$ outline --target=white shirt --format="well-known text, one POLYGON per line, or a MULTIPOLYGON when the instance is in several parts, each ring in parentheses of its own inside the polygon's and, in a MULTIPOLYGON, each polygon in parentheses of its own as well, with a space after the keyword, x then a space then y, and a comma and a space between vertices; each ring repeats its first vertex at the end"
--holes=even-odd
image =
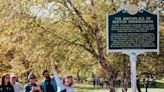
POLYGON ((14 89, 14 92, 23 92, 23 87, 20 83, 16 82, 17 83, 13 84, 12 85, 14 89))
POLYGON ((66 87, 66 92, 75 92, 75 90, 71 87, 66 87))
POLYGON ((57 92, 61 92, 62 90, 66 89, 66 92, 75 92, 75 91, 71 86, 69 87, 65 87, 62 82, 57 72, 54 70, 54 74, 55 80, 57 84, 57 92))

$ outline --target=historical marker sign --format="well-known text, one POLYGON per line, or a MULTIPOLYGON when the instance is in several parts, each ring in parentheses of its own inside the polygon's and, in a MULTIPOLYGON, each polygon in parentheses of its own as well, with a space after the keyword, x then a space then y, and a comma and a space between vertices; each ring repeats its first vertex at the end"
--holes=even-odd
POLYGON ((138 55, 145 52, 159 52, 159 14, 153 14, 142 9, 141 8, 138 12, 138 8, 133 8, 136 6, 134 5, 128 5, 130 6, 125 9, 128 11, 123 10, 111 15, 107 15, 107 48, 108 52, 121 52, 129 55, 130 56, 131 66, 131 84, 132 92, 136 92, 136 67, 137 55, 138 55))
POLYGON ((107 50, 108 48, 108 52, 125 52, 131 50, 139 51, 150 52, 158 52, 159 50, 159 21, 158 17, 159 18, 158 14, 154 14, 150 13, 145 10, 141 9, 136 14, 132 15, 127 12, 124 10, 122 10, 112 15, 107 15, 107 41, 108 45, 107 50))

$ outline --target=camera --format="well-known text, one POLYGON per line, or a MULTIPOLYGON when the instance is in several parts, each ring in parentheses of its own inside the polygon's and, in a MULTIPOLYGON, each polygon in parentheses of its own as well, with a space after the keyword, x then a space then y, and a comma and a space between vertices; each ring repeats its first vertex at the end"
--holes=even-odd
POLYGON ((40 90, 40 86, 35 86, 35 88, 36 90, 40 90))

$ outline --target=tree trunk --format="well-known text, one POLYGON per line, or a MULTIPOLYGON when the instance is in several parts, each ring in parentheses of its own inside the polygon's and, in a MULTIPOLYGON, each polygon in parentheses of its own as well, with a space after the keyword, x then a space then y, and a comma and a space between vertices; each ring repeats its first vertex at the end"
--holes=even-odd
POLYGON ((115 88, 113 80, 112 73, 110 69, 110 67, 108 67, 107 62, 107 61, 104 55, 103 48, 102 40, 99 33, 98 28, 96 28, 94 32, 95 32, 94 35, 97 45, 98 51, 98 56, 100 57, 98 57, 100 64, 102 67, 105 73, 108 80, 110 91, 108 92, 115 92, 115 88))
POLYGON ((127 86, 128 82, 128 81, 125 77, 122 82, 122 92, 127 92, 128 84, 127 86))
POLYGON ((127 58, 126 60, 126 56, 122 57, 124 58, 123 65, 124 67, 123 72, 123 76, 121 84, 122 88, 122 92, 127 92, 128 86, 128 79, 130 79, 130 75, 129 77, 130 73, 130 68, 127 58))
POLYGON ((85 20, 79 11, 73 4, 71 1, 72 0, 66 0, 65 2, 66 4, 65 4, 67 8, 71 11, 75 12, 79 18, 84 24, 88 29, 88 32, 92 33, 92 37, 93 36, 97 46, 98 53, 95 52, 91 54, 95 55, 98 60, 99 58, 99 62, 102 67, 102 68, 106 75, 108 81, 110 85, 110 92, 115 92, 115 89, 113 81, 112 72, 110 71, 112 71, 108 65, 107 66, 107 61, 104 55, 103 49, 102 38, 100 36, 98 24, 96 12, 96 10, 94 6, 94 2, 93 0, 89 0, 91 1, 92 11, 93 9, 93 14, 92 18, 93 16, 93 21, 94 25, 93 26, 89 25, 89 23, 85 21, 85 20), (69 4, 68 6, 67 4, 68 2, 69 4), (69 7, 71 6, 72 8, 69 7), (96 55, 94 54, 96 53, 96 55))
POLYGON ((110 91, 108 92, 116 92, 115 89, 114 81, 113 78, 111 78, 107 81, 109 81, 109 87, 110 91))
POLYGON ((80 70, 78 70, 77 73, 77 83, 79 83, 80 79, 79 72, 80 74, 80 70))

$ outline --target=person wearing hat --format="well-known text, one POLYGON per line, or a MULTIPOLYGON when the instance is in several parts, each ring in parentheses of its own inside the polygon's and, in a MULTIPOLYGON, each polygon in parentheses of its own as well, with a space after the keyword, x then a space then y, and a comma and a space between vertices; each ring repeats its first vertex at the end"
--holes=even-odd
POLYGON ((56 70, 57 67, 55 65, 55 68, 51 62, 52 71, 53 69, 55 79, 57 84, 57 92, 75 92, 74 88, 72 87, 73 83, 73 80, 71 75, 65 75, 63 79, 63 83, 62 81, 58 74, 56 70))
POLYGON ((10 74, 10 82, 13 87, 15 92, 23 92, 23 86, 19 83, 17 81, 17 75, 15 74, 10 74))
POLYGON ((41 86, 39 85, 37 85, 36 80, 36 78, 34 74, 30 73, 28 77, 28 82, 30 82, 26 84, 24 88, 24 92, 43 92, 41 86))

